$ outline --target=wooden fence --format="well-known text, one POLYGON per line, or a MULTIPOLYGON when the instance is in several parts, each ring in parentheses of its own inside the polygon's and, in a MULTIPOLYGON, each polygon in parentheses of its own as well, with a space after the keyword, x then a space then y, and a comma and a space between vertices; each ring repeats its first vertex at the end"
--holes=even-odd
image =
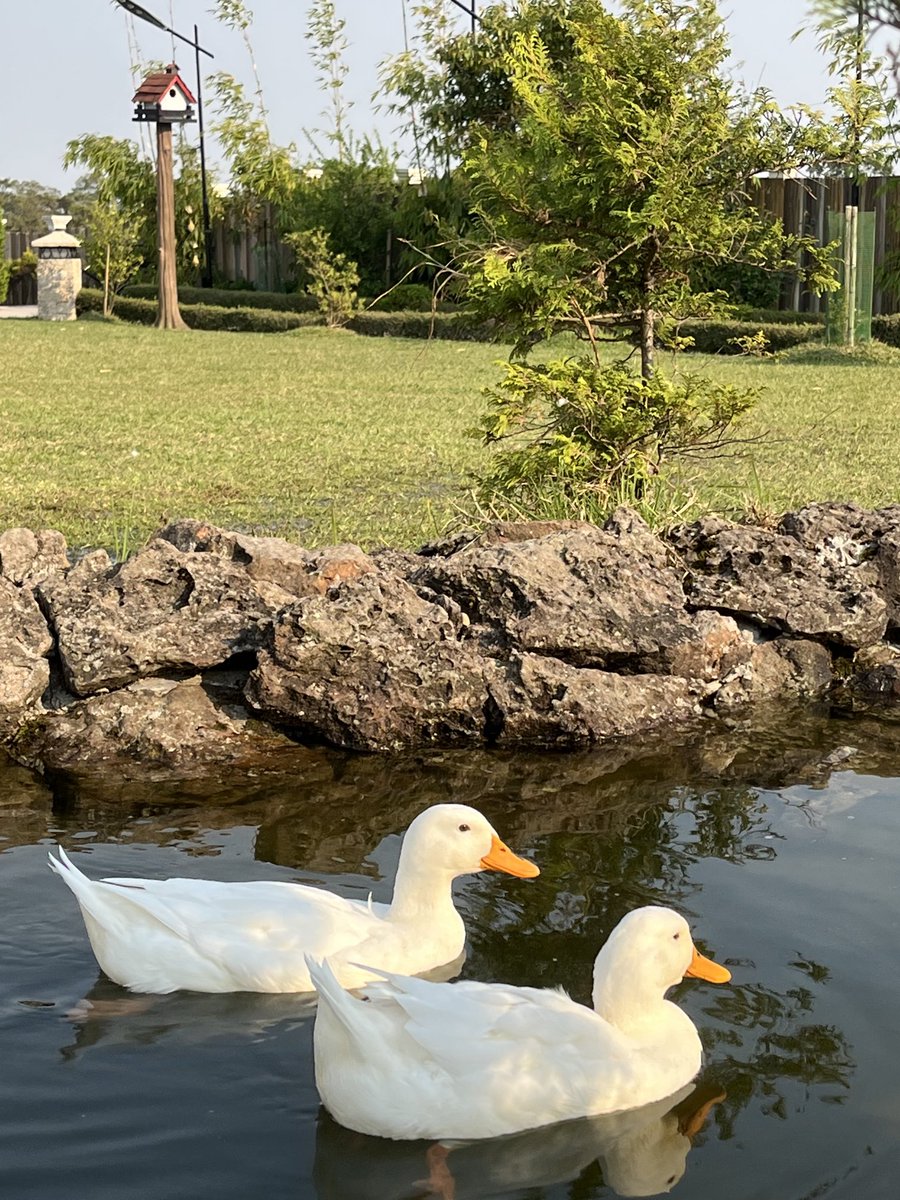
MULTIPOLYGON (((827 219, 829 213, 842 213, 849 200, 849 184, 845 179, 818 179, 762 177, 754 181, 759 211, 780 219, 787 233, 814 236, 820 245, 827 242, 827 219)), ((875 284, 873 292, 873 311, 877 314, 896 312, 900 307, 900 290, 896 284, 891 288, 885 276, 889 267, 900 265, 900 177, 871 177, 860 186, 860 212, 873 212, 875 216, 875 284)), ((804 288, 802 280, 798 277, 785 280, 779 301, 780 309, 817 313, 824 310, 825 297, 814 295, 804 288)))

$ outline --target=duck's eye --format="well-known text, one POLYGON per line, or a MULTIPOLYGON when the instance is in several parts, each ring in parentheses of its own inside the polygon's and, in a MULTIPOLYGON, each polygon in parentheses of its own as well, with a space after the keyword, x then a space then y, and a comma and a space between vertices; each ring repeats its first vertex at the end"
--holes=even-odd
POLYGON ((673 936, 673 940, 679 940, 681 935, 680 936, 680 932, 676 932, 673 936))
POLYGON ((458 826, 460 832, 466 832, 470 831, 470 825, 463 823, 458 826))

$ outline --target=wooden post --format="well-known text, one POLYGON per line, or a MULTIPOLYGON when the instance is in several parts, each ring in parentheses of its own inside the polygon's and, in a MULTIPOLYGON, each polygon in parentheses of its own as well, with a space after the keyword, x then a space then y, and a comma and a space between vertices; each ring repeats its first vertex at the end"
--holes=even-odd
POLYGON ((173 167, 172 123, 157 122, 157 207, 158 229, 158 298, 159 306, 156 327, 166 329, 188 329, 179 311, 177 286, 173 167))

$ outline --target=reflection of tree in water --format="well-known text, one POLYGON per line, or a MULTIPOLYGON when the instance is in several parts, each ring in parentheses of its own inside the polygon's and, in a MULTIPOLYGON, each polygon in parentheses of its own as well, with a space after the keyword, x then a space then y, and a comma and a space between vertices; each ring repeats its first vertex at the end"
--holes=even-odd
MULTIPOLYGON (((738 1113, 756 1098, 762 1114, 787 1119, 789 1093, 796 1085, 807 1097, 812 1089, 818 1089, 820 1099, 829 1103, 843 1103, 856 1065, 841 1029, 813 1021, 815 994, 810 987, 798 986, 780 994, 759 984, 737 986, 711 997, 703 1011, 709 1020, 703 1023, 702 1033, 707 1055, 713 1064, 712 1073, 727 1093, 727 1099, 718 1109, 715 1117, 720 1139, 733 1137, 738 1113)), ((804 961, 790 964, 802 968, 814 981, 826 980, 830 972, 820 964, 804 961)))
POLYGON ((479 976, 482 955, 489 957, 495 973, 510 982, 534 983, 535 964, 544 964, 547 976, 540 982, 560 983, 582 1000, 590 995, 590 969, 598 949, 619 920, 630 910, 643 904, 669 904, 690 915, 690 900, 700 889, 691 874, 698 860, 711 857, 734 863, 775 856, 775 849, 762 839, 776 837, 769 825, 765 799, 748 787, 728 787, 698 792, 683 788, 674 791, 658 779, 651 781, 632 781, 628 805, 603 806, 603 789, 597 789, 597 819, 592 835, 561 833, 535 840, 535 855, 543 875, 532 884, 513 888, 501 877, 479 877, 470 906, 470 938, 472 953, 468 974, 479 976), (566 932, 566 960, 557 964, 558 935, 566 932))
MULTIPOLYGON (((593 962, 599 948, 620 918, 637 905, 667 903, 690 915, 692 898, 701 890, 692 873, 698 861, 710 857, 736 864, 775 856, 767 803, 752 787, 736 786, 699 791, 667 789, 664 802, 653 802, 646 792, 626 823, 615 822, 594 836, 561 833, 536 842, 535 854, 543 875, 528 887, 512 889, 503 880, 486 877, 478 880, 477 916, 469 920, 471 951, 465 975, 564 988, 575 998, 589 1005, 593 962)), ((786 1117, 791 1088, 818 1089, 822 1101, 839 1102, 856 1066, 841 1030, 814 1021, 815 987, 827 983, 831 972, 823 964, 799 958, 789 965, 805 974, 810 985, 793 987, 782 994, 756 983, 712 990, 700 1023, 713 1077, 728 1095, 715 1116, 720 1138, 732 1137, 738 1113, 755 1099, 764 1114, 786 1117)))

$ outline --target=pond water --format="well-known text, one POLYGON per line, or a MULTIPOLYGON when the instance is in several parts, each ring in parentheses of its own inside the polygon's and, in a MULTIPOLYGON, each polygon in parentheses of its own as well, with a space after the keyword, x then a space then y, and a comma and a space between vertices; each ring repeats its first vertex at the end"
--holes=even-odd
POLYGON ((174 785, 107 775, 41 778, 13 765, 0 766, 0 1158, 6 1195, 37 1200, 193 1200, 207 1196, 222 1200, 403 1200, 427 1194, 427 1143, 395 1144, 348 1133, 321 1112, 312 1079, 312 1006, 296 997, 261 995, 133 997, 99 976, 73 897, 45 866, 48 848, 61 843, 88 874, 284 879, 322 884, 349 896, 388 899, 402 828, 426 804, 453 799, 481 807, 515 849, 533 853, 544 873, 532 883, 487 873, 460 880, 457 897, 470 933, 464 977, 566 987, 580 1001, 589 998, 591 962, 611 927, 630 908, 649 902, 669 903, 687 915, 699 945, 732 967, 731 985, 685 982, 677 997, 702 1031, 708 1059, 694 1094, 626 1118, 574 1122, 499 1142, 456 1148, 447 1159, 456 1200, 490 1196, 556 1200, 673 1192, 683 1200, 896 1197, 900 1155, 900 937, 900 726, 888 718, 777 714, 771 723, 711 728, 701 741, 566 757, 459 753, 386 760, 298 750, 267 773, 174 785))

